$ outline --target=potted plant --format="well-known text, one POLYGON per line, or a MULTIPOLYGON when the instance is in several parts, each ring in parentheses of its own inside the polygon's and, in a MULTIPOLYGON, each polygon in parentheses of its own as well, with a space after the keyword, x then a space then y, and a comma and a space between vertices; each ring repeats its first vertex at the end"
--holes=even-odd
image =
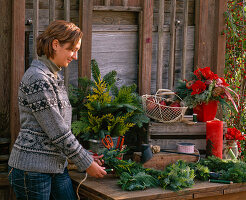
POLYGON ((144 113, 141 103, 141 99, 135 91, 137 85, 123 86, 119 88, 115 86, 117 73, 114 71, 108 73, 102 78, 96 61, 93 59, 91 64, 93 80, 84 79, 80 80, 83 84, 83 91, 78 88, 73 88, 70 97, 72 104, 76 105, 77 111, 79 114, 78 120, 73 121, 72 126, 72 130, 75 135, 81 138, 85 141, 92 141, 96 143, 101 143, 100 141, 107 135, 114 137, 124 136, 133 126, 143 127, 143 123, 149 123, 149 118, 144 113))
POLYGON ((229 85, 225 82, 224 78, 220 77, 216 74, 211 71, 209 66, 204 68, 199 68, 192 73, 190 80, 180 80, 177 85, 176 90, 177 95, 181 97, 188 108, 193 108, 193 112, 197 114, 198 121, 206 121, 213 120, 216 114, 218 102, 225 104, 230 107, 230 106, 227 102, 228 100, 232 102, 233 106, 230 108, 238 111, 236 103, 234 101, 232 96, 230 92, 234 93, 237 98, 239 96, 235 92, 228 87, 229 85))

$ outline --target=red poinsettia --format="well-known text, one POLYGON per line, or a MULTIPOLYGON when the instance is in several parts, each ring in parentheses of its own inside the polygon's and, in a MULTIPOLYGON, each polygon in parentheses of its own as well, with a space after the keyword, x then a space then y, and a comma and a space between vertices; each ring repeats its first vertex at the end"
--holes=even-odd
POLYGON ((239 140, 237 141, 241 140, 245 140, 245 137, 238 129, 234 128, 227 128, 227 133, 225 134, 225 138, 228 140, 239 140))
POLYGON ((191 87, 193 91, 192 91, 191 95, 199 94, 203 92, 206 88, 206 84, 203 82, 199 80, 197 80, 191 87))
POLYGON ((207 67, 203 68, 198 68, 198 69, 194 71, 194 75, 196 75, 199 80, 205 79, 206 80, 217 80, 215 79, 219 78, 218 75, 213 73, 210 69, 210 67, 207 67))

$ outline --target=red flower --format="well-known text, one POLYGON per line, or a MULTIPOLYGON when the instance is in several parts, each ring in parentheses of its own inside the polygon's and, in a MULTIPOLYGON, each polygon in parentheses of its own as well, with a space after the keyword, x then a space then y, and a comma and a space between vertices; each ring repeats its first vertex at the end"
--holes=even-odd
POLYGON ((192 90, 193 90, 191 94, 192 95, 199 94, 203 92, 206 88, 206 84, 203 82, 199 80, 197 80, 192 86, 192 90))
POLYGON ((194 71, 194 73, 200 81, 203 77, 205 80, 214 80, 218 78, 219 78, 217 74, 215 74, 211 71, 210 67, 206 67, 204 68, 198 68, 198 69, 194 71))
POLYGON ((226 139, 229 140, 245 140, 245 137, 238 129, 234 128, 227 128, 227 133, 225 135, 226 139))

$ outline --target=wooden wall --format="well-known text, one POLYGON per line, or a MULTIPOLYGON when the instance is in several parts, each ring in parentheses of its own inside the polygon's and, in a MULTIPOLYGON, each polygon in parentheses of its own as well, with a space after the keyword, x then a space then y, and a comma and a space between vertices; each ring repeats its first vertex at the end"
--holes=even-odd
POLYGON ((11 10, 12 2, 7 0, 3 3, 1 3, 0 10, 0 44, 1 48, 0 49, 0 137, 10 137, 9 131, 9 125, 10 117, 9 113, 10 105, 10 87, 11 59, 11 32, 12 34, 11 26, 12 14, 8 11, 11 10))
MULTIPOLYGON (((103 75, 112 70, 116 70, 118 74, 117 84, 120 86, 124 84, 130 84, 134 83, 138 84, 139 58, 139 13, 137 9, 141 9, 141 0, 128 1, 128 6, 134 7, 135 11, 117 11, 117 9, 109 11, 103 10, 104 1, 97 1, 99 0, 93 2, 94 9, 92 15, 92 58, 96 59, 103 75)), ((164 45, 163 68, 163 87, 167 89, 169 60, 170 38, 169 28, 170 24, 171 1, 167 0, 165 2, 164 17, 165 21, 164 30, 164 45)), ((183 0, 177 0, 176 18, 181 23, 177 26, 176 37, 175 66, 175 75, 176 79, 181 78, 182 46, 183 9, 184 4, 183 0)), ((154 0, 153 11, 152 57, 151 86, 151 93, 156 93, 156 79, 157 57, 157 48, 158 38, 157 34, 158 28, 158 0, 154 0)), ((194 25, 195 13, 195 0, 189 0, 188 30, 187 65, 187 74, 193 70, 194 62, 194 34, 195 29, 194 25)), ((40 30, 42 31, 48 24, 48 1, 40 0, 40 13, 39 17, 40 21, 40 30)), ((71 0, 71 21, 78 25, 79 1, 71 0)), ((77 62, 75 61, 70 64, 70 82, 76 86, 78 74, 77 62)), ((56 0, 56 19, 63 19, 63 0, 56 0)), ((26 0, 26 20, 32 18, 32 0, 26 0)), ((123 6, 123 0, 114 1, 110 0, 111 6, 123 6)), ((31 31, 31 26, 26 26, 26 31, 31 31)), ((30 43, 30 51, 32 47, 30 43)))

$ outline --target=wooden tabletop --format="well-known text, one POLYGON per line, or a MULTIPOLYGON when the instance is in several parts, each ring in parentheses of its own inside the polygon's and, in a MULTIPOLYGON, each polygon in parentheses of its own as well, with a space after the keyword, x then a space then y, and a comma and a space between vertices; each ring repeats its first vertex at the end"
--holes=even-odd
MULTIPOLYGON (((91 177, 87 177, 86 181, 83 182, 79 188, 79 194, 97 200, 101 199, 106 200, 106 199, 111 200, 138 200, 142 199, 147 200, 157 200, 162 199, 166 200, 177 199, 192 199, 223 200, 246 199, 246 183, 220 184, 216 183, 202 182, 197 182, 192 188, 188 188, 178 192, 174 192, 169 190, 164 190, 161 188, 154 188, 145 190, 137 191, 124 191, 116 184, 119 179, 112 175, 106 175, 103 179, 98 179, 91 177)), ((74 171, 70 171, 69 173, 76 189, 81 180, 85 177, 85 174, 74 171)))

